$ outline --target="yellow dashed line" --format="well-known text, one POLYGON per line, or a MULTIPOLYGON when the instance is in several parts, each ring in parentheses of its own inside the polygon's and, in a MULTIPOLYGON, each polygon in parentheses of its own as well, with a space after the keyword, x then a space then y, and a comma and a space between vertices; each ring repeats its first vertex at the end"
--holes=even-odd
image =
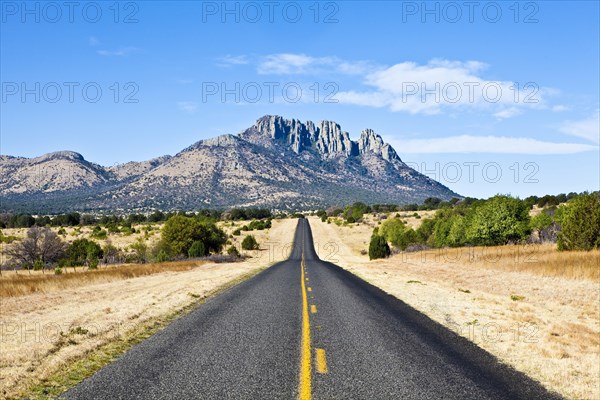
POLYGON ((325 349, 321 349, 317 348, 316 351, 316 366, 317 372, 321 374, 325 374, 328 373, 328 370, 326 358, 326 353, 325 349))
POLYGON ((317 311, 316 305, 311 305, 311 313, 315 314, 317 311))
POLYGON ((312 288, 310 287, 308 287, 308 292, 312 292, 312 288))

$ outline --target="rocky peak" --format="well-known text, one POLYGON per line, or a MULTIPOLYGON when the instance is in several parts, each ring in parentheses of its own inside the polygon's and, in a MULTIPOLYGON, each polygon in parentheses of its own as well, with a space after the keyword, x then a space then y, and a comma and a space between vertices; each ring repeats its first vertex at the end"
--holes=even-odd
POLYGON ((58 151, 56 152, 48 153, 33 159, 37 162, 42 162, 46 161, 59 159, 75 161, 85 161, 84 157, 80 154, 76 152, 70 151, 58 151))
POLYGON ((380 135, 376 134, 372 129, 366 129, 361 132, 360 137, 358 141, 358 146, 359 154, 373 153, 380 156, 387 161, 391 161, 395 159, 400 160, 394 149, 388 144, 384 142, 380 135))
POLYGON ((353 156, 358 154, 358 149, 357 144, 350 139, 348 132, 342 131, 340 125, 332 121, 321 121, 318 125, 315 143, 317 148, 322 155, 338 155, 342 154, 346 156, 353 156))

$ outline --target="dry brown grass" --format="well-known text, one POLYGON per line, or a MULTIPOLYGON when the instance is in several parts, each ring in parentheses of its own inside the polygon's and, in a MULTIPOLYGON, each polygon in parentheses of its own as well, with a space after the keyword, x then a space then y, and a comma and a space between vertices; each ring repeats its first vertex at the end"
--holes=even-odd
POLYGON ((165 272, 176 272, 187 271, 207 263, 207 261, 200 260, 190 261, 180 261, 159 263, 106 266, 96 270, 84 270, 80 267, 74 272, 64 273, 60 275, 56 275, 51 272, 47 272, 43 274, 39 272, 30 274, 24 271, 17 272, 5 272, 0 279, 0 298, 20 296, 36 293, 47 293, 97 283, 104 283, 117 280, 128 279, 165 272))
POLYGON ((515 245, 484 247, 450 248, 430 250, 411 253, 405 253, 401 255, 403 261, 417 264, 421 263, 438 262, 445 263, 459 267, 472 267, 514 272, 525 272, 546 277, 558 277, 570 279, 581 279, 595 281, 600 280, 600 250, 590 251, 577 251, 561 252, 557 250, 555 245, 548 244, 546 245, 515 245))

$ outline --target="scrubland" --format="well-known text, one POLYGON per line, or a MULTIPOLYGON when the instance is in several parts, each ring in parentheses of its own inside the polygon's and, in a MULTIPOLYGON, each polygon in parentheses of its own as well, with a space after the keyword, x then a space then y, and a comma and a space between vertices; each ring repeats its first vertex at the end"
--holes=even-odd
MULTIPOLYGON (((429 250, 407 253, 397 253, 386 259, 369 261, 365 251, 368 247, 370 236, 377 223, 371 216, 360 224, 327 224, 316 218, 310 218, 315 243, 327 243, 327 247, 336 251, 321 251, 320 256, 339 265, 391 294, 456 332, 468 338, 506 363, 527 374, 551 389, 573 399, 600 399, 600 251, 557 252, 555 245, 522 245, 429 250)), ((420 219, 412 216, 406 218, 410 226, 418 226, 420 219)))
POLYGON ((80 267, 74 273, 71 267, 61 275, 46 272, 4 271, 0 279, 0 300, 2 304, 0 315, 0 398, 20 398, 26 395, 45 393, 53 394, 53 390, 60 390, 72 376, 81 379, 109 361, 129 346, 163 326, 175 316, 223 289, 252 275, 271 264, 287 258, 297 220, 274 220, 271 230, 245 232, 236 239, 241 240, 245 234, 254 234, 261 246, 260 250, 245 253, 250 257, 241 262, 229 263, 215 263, 203 260, 190 260, 164 263, 110 266, 100 266, 99 270, 87 271, 80 267))

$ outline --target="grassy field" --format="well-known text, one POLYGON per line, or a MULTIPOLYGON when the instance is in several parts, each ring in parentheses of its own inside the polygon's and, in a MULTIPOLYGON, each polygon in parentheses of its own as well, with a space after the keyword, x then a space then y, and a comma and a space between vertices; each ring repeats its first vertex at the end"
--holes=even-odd
POLYGON ((297 220, 274 220, 272 229, 252 232, 261 245, 261 250, 247 252, 248 258, 241 262, 217 264, 201 260, 193 260, 155 264, 106 266, 93 271, 86 271, 82 268, 59 276, 52 273, 5 271, 0 278, 0 299, 2 304, 0 315, 0 398, 21 398, 34 392, 43 397, 46 390, 51 394, 83 378, 111 360, 121 352, 166 324, 175 316, 225 287, 248 277, 275 262, 287 258, 297 220))
MULTIPOLYGON (((505 246, 436 250, 396 254, 387 259, 369 261, 367 256, 360 253, 367 249, 370 236, 378 222, 369 216, 364 223, 348 225, 326 224, 315 218, 310 218, 315 242, 322 244, 320 256, 336 263, 398 298, 442 324, 473 341, 508 364, 540 381, 546 386, 572 399, 600 399, 600 252, 558 252, 553 245, 531 246, 505 246), (323 251, 324 246, 335 251, 323 251)), ((417 226, 420 219, 410 216, 412 226, 417 226)))

